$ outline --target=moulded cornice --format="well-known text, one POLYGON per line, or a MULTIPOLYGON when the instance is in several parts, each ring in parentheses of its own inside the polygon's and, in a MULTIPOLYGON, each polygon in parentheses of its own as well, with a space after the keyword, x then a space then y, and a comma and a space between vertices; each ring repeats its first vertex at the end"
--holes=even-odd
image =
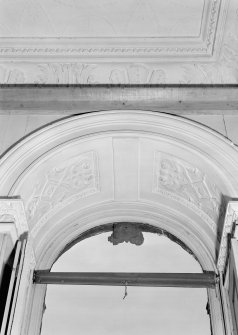
MULTIPOLYGON (((39 57, 56 56, 65 57, 69 56, 74 57, 111 57, 115 56, 120 58, 131 57, 149 56, 150 58, 163 56, 164 57, 173 56, 171 57, 211 56, 213 52, 213 47, 215 42, 216 30, 218 25, 219 13, 221 6, 221 0, 213 0, 211 1, 205 0, 201 21, 201 26, 199 35, 195 37, 188 36, 182 38, 170 36, 158 37, 139 37, 135 38, 131 37, 97 37, 83 38, 71 36, 67 38, 61 36, 59 43, 59 38, 45 37, 41 36, 35 37, 5 37, 1 38, 0 57, 17 57, 22 58, 35 56, 39 57)), ((224 19, 220 13, 220 20, 224 19)), ((224 1, 226 6, 229 1, 224 1)))
POLYGON ((200 35, 195 38, 145 38, 137 40, 122 38, 98 38, 82 39, 74 37, 70 38, 34 38, 28 37, 20 38, 2 38, 0 53, 0 83, 7 84, 22 83, 57 84, 118 84, 152 84, 179 83, 187 84, 208 83, 213 84, 238 83, 237 40, 238 23, 237 6, 234 0, 207 0, 200 35))

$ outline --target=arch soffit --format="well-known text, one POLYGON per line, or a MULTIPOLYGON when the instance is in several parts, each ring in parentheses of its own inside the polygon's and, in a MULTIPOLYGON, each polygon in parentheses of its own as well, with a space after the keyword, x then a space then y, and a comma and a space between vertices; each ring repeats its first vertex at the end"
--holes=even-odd
MULTIPOLYGON (((206 268, 211 266, 211 260, 215 258, 217 243, 218 219, 221 203, 219 199, 222 195, 233 197, 237 194, 238 189, 237 176, 238 156, 237 151, 230 142, 214 132, 204 127, 187 120, 166 114, 138 111, 112 111, 110 112, 100 112, 77 116, 59 121, 38 131, 22 141, 11 150, 2 158, 0 167, 1 177, 1 195, 22 195, 28 212, 28 218, 35 242, 35 249, 43 263, 43 250, 52 243, 52 237, 50 231, 55 234, 58 227, 59 237, 62 231, 61 240, 67 240, 63 222, 57 218, 57 214, 66 217, 65 213, 73 208, 82 206, 82 210, 91 208, 97 204, 123 202, 125 206, 132 202, 138 204, 137 214, 129 209, 122 219, 140 217, 143 211, 139 209, 140 204, 149 203, 155 208, 172 206, 178 218, 182 210, 186 217, 177 232, 174 223, 167 227, 170 232, 181 236, 181 240, 191 248, 198 257, 201 264, 206 268), (32 192, 25 186, 32 184, 34 180, 42 174, 47 165, 43 166, 46 162, 52 160, 50 166, 69 171, 67 165, 62 164, 62 152, 64 161, 71 159, 74 166, 78 159, 91 168, 90 173, 82 176, 82 165, 79 170, 84 183, 88 176, 93 179, 94 185, 89 181, 90 187, 85 189, 81 193, 62 202, 60 207, 52 206, 43 221, 38 218, 34 221, 29 215, 29 200, 28 195, 32 192), (153 171, 150 179, 146 176, 135 192, 133 182, 129 188, 129 196, 122 201, 125 189, 119 190, 119 194, 115 194, 115 176, 110 180, 106 180, 109 185, 111 180, 114 187, 113 192, 109 197, 108 189, 103 193, 102 177, 105 166, 101 165, 102 157, 107 158, 109 146, 112 151, 114 168, 121 158, 114 158, 128 148, 127 156, 134 152, 134 149, 140 147, 140 157, 151 148, 152 165, 148 168, 147 156, 145 155, 140 163, 140 177, 143 176, 143 169, 153 171), (104 156, 95 149, 95 143, 103 147, 104 156), (214 217, 211 208, 215 208, 218 217, 214 217), (185 232, 189 232, 191 238, 186 238, 185 232), (66 155, 72 148, 71 157, 66 155), (151 189, 145 187, 147 181, 151 189), (196 194, 201 203, 196 202, 196 194)), ((74 235, 79 233, 78 227, 69 235, 72 240, 74 235)), ((170 218, 167 210, 167 221, 174 222, 170 218)), ((131 174, 124 171, 126 178, 131 174)), ((68 225, 71 230, 74 225, 68 225)), ((113 217, 118 217, 114 212, 113 217)), ((107 219, 112 220, 109 215, 107 219)), ((108 173, 107 168, 104 173, 108 173)), ((78 211, 78 215, 83 214, 78 211)))
POLYGON ((72 242, 83 233, 92 228, 114 222, 136 222, 148 224, 166 231, 175 236, 189 248, 197 259, 204 270, 217 270, 214 261, 214 249, 213 251, 214 242, 207 233, 201 230, 202 221, 196 220, 192 221, 191 218, 178 211, 174 211, 169 207, 164 207, 159 204, 143 203, 108 202, 99 204, 93 208, 86 208, 82 210, 74 208, 74 212, 69 207, 68 216, 62 217, 59 211, 52 220, 55 225, 49 228, 49 225, 35 234, 38 241, 36 248, 37 268, 49 269, 67 245, 72 242))

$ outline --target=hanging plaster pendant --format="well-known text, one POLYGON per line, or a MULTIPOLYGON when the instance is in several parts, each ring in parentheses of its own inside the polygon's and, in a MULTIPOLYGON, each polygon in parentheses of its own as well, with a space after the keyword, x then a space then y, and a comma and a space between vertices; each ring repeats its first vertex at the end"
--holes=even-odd
POLYGON ((114 244, 112 245, 117 245, 124 242, 133 244, 138 245, 142 245, 144 241, 144 238, 141 229, 137 224, 129 223, 118 223, 113 225, 113 230, 112 235, 108 237, 108 241, 112 243, 114 244))

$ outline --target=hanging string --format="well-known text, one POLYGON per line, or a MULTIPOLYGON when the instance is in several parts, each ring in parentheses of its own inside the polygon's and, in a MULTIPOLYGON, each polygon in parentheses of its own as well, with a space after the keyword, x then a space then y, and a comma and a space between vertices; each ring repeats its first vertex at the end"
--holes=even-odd
POLYGON ((127 297, 128 293, 127 292, 127 280, 125 283, 125 291, 124 295, 123 300, 127 297))

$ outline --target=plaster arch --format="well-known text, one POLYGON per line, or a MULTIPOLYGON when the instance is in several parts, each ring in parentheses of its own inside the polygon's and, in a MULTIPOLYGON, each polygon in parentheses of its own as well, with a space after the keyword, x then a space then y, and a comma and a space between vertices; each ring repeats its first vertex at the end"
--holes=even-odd
MULTIPOLYGON (((35 247, 36 255, 41 255, 46 246, 42 241, 47 241, 47 235, 60 217, 66 217, 68 212, 75 212, 79 207, 83 210, 108 203, 115 211, 118 203, 131 204, 141 206, 167 208, 167 216, 173 208, 178 218, 182 213, 187 217, 184 221, 185 230, 205 241, 207 251, 215 264, 216 253, 219 237, 219 217, 222 213, 222 196, 236 197, 238 192, 238 158, 237 149, 225 138, 205 127, 190 121, 167 114, 144 111, 112 111, 86 114, 72 117, 59 121, 36 132, 23 140, 12 149, 1 159, 0 170, 0 195, 5 196, 21 196, 25 203, 28 220, 35 247), (89 170, 84 170, 82 164, 89 165, 89 170), (81 179, 78 186, 76 178, 81 179)), ((193 248, 191 241, 189 247, 193 248)), ((129 209, 126 215, 130 215, 129 209)))
MULTIPOLYGON (((167 114, 144 111, 125 111, 98 112, 75 116, 61 120, 41 129, 21 141, 2 157, 0 164, 0 196, 19 196, 24 200, 30 232, 30 236, 36 259, 36 269, 50 268, 66 244, 72 241, 81 233, 94 226, 115 221, 128 221, 148 223, 164 229, 176 236, 193 251, 204 270, 215 270, 221 230, 220 219, 224 212, 223 197, 238 197, 238 150, 227 139, 207 128, 190 121, 167 114)), ((39 321, 24 326, 24 334, 39 334, 45 288, 33 288, 27 309, 39 321), (35 298, 39 302, 34 304, 35 298)))
POLYGON ((82 210, 76 210, 60 220, 60 214, 53 222, 57 221, 57 227, 51 227, 51 229, 44 231, 40 237, 41 244, 36 252, 37 263, 35 268, 42 269, 50 269, 53 264, 67 245, 71 243, 78 237, 90 229, 98 226, 115 222, 131 222, 148 224, 161 229, 175 236, 185 245, 190 249, 204 270, 216 271, 214 260, 211 255, 213 251, 210 247, 213 242, 208 238, 202 241, 202 234, 200 234, 198 225, 185 215, 177 211, 172 211, 167 207, 149 203, 136 204, 132 202, 128 203, 118 202, 114 203, 110 202, 106 202, 95 205, 95 209, 89 208, 82 210))

